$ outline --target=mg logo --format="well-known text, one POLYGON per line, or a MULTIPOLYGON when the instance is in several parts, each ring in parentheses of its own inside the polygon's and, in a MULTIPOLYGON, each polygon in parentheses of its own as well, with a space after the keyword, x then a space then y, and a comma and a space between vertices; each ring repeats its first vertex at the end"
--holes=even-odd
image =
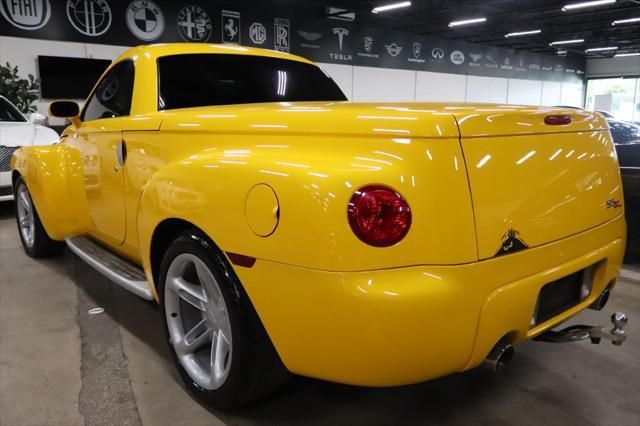
POLYGON ((333 28, 332 32, 338 36, 339 45, 339 49, 342 53, 343 47, 343 41, 345 36, 349 35, 349 31, 347 29, 343 28, 333 28))
POLYGON ((260 23, 253 23, 250 27, 249 32, 250 38, 253 43, 261 45, 266 41, 266 28, 260 23))
POLYGON ((51 8, 49 0, 0 0, 0 12, 7 21, 15 27, 25 30, 36 30, 46 25, 50 18, 51 14, 51 8))

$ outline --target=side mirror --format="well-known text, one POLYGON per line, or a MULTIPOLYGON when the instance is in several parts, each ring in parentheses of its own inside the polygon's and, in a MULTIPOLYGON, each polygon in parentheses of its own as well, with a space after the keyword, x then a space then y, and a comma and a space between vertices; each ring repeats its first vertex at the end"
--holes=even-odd
POLYGON ((33 124, 37 126, 46 126, 48 125, 48 121, 47 117, 39 113, 35 112, 30 114, 30 122, 33 124))
POLYGON ((54 117, 63 118, 67 119, 73 122, 77 119, 80 113, 80 107, 76 102, 64 100, 60 100, 49 103, 49 114, 54 117))

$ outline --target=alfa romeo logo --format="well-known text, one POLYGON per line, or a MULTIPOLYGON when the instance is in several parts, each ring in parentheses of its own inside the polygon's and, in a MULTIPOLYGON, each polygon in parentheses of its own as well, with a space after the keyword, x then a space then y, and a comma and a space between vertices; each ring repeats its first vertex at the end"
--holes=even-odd
POLYGON ((154 2, 149 0, 134 0, 127 6, 126 19, 127 25, 131 32, 138 38, 145 41, 149 41, 154 40, 161 36, 164 30, 165 23, 163 13, 154 2))
POLYGON ((178 12, 177 21, 178 32, 182 39, 188 42, 207 42, 211 36, 213 28, 211 20, 207 12, 199 6, 190 5, 183 8, 178 12))
POLYGON ((67 17, 74 28, 81 33, 88 36, 98 36, 103 34, 109 29, 112 20, 112 16, 110 8, 106 0, 68 0, 66 7, 67 17))
POLYGON ((51 15, 51 8, 49 0, 0 0, 0 11, 4 18, 13 26, 25 30, 36 30, 47 24, 51 15))

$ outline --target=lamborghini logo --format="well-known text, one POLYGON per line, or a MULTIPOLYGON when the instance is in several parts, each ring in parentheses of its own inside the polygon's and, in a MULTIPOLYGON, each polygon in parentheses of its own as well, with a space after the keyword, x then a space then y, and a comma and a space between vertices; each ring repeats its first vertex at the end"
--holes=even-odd
POLYGON ((502 237, 502 242, 500 247, 496 253, 495 253, 494 257, 504 255, 522 250, 523 250, 529 247, 524 241, 517 230, 513 229, 509 229, 502 237))

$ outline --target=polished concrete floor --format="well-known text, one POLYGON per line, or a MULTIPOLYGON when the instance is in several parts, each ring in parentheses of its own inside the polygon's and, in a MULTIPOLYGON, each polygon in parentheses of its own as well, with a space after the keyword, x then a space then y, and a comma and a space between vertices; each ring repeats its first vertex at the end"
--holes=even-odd
POLYGON ((241 412, 225 414, 207 410, 192 400, 182 387, 171 363, 161 330, 160 315, 156 306, 142 300, 111 284, 70 253, 56 259, 34 260, 23 254, 13 219, 12 204, 4 202, 0 207, 0 425, 182 425, 319 424, 405 425, 409 424, 564 425, 640 425, 640 264, 633 263, 628 266, 605 312, 585 311, 572 322, 607 324, 610 311, 619 310, 629 313, 628 341, 620 348, 609 344, 593 345, 584 342, 559 345, 529 342, 519 346, 508 370, 500 375, 476 370, 417 385, 390 389, 365 389, 300 378, 271 398, 241 412), (105 308, 104 313, 92 315, 88 311, 95 307, 105 308))

